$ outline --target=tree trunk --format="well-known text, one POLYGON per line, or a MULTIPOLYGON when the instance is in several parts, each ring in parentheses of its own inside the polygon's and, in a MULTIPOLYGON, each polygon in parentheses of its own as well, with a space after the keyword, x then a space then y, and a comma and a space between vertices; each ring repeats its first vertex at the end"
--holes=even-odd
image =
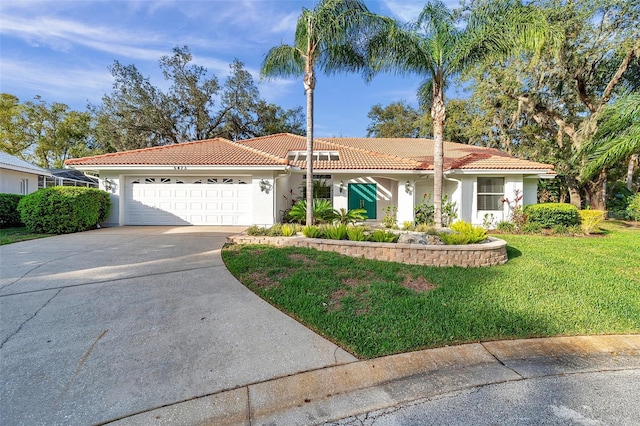
POLYGON ((306 224, 311 226, 314 222, 313 207, 313 93, 313 89, 311 88, 306 91, 307 111, 306 146, 307 144, 306 163, 306 201, 307 205, 306 216, 306 224))
POLYGON ((442 203, 443 181, 444 158, 443 147, 443 140, 444 124, 446 115, 442 87, 434 81, 433 104, 431 110, 431 114, 433 121, 434 153, 434 220, 436 228, 442 228, 442 203))
POLYGON ((626 185, 629 190, 629 191, 633 191, 633 176, 637 166, 639 159, 639 154, 633 154, 630 159, 628 165, 627 175, 626 180, 626 185))
POLYGON ((314 66, 312 48, 313 20, 311 16, 308 17, 307 54, 305 64, 305 73, 303 81, 306 97, 307 118, 306 141, 306 147, 307 151, 306 156, 306 202, 307 206, 306 213, 306 225, 314 225, 313 198, 313 131, 314 97, 315 81, 314 66))
POLYGON ((581 204, 582 200, 581 199, 580 188, 578 182, 575 178, 567 176, 566 179, 567 186, 569 193, 570 200, 570 204, 574 205, 579 209, 581 209, 581 204))
POLYGON ((589 203, 589 208, 593 210, 606 210, 606 180, 607 176, 606 169, 602 169, 598 177, 595 181, 588 182, 585 186, 589 203))

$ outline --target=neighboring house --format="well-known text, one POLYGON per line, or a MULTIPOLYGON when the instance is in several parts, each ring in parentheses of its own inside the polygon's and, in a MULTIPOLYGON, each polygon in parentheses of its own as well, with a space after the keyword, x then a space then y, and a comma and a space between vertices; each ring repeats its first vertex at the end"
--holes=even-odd
POLYGON ((95 188, 99 188, 98 179, 87 175, 78 170, 70 169, 49 169, 52 175, 51 177, 46 179, 44 183, 41 182, 40 187, 59 186, 78 186, 95 188))
MULTIPOLYGON (((65 165, 99 177, 100 187, 112 194, 112 210, 107 225, 270 225, 281 220, 283 212, 291 206, 291 198, 304 199, 306 138, 291 134, 279 134, 235 142, 220 138, 68 160, 65 165)), ((423 139, 317 138, 314 143, 314 178, 328 185, 323 196, 331 200, 335 209, 365 208, 371 221, 382 221, 386 207, 396 206, 398 225, 414 219, 414 207, 422 202, 424 194, 433 193, 433 140, 423 139)), ((554 177, 553 166, 516 158, 494 149, 445 142, 444 192, 457 208, 458 218, 480 225, 486 216, 492 215, 495 221, 506 219, 510 211, 503 198, 513 200, 516 191, 523 195, 522 204, 537 203, 537 184, 539 179, 554 177)))
POLYGON ((41 168, 19 158, 0 151, 0 193, 22 194, 23 195, 29 194, 39 189, 38 181, 52 176, 48 170, 41 168))

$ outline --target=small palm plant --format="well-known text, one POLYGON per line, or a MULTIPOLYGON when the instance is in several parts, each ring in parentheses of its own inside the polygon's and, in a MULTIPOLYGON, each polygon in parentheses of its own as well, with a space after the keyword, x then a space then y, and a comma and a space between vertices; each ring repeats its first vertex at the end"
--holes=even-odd
MULTIPOLYGON (((334 211, 330 201, 325 199, 313 199, 313 224, 331 222, 334 218, 334 211)), ((306 223, 307 213, 307 204, 306 200, 302 200, 293 205, 289 213, 289 217, 293 220, 300 223, 306 223)))
POLYGON ((366 209, 355 209, 347 210, 343 208, 338 209, 340 210, 334 210, 334 214, 336 221, 344 225, 353 224, 357 222, 361 222, 367 219, 366 209))

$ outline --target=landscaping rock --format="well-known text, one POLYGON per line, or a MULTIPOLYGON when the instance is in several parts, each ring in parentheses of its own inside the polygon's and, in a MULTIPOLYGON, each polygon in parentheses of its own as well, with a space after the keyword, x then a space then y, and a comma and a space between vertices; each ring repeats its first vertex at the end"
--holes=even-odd
POLYGON ((442 245, 443 243, 438 236, 425 234, 401 234, 397 243, 410 244, 435 245, 442 245))

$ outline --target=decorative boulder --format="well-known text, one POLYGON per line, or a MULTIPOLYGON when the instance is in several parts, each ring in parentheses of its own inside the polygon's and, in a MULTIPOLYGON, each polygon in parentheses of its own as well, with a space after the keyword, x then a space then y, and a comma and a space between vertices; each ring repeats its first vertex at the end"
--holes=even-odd
POLYGON ((434 245, 441 245, 443 244, 439 237, 434 235, 422 234, 411 234, 407 233, 405 234, 401 234, 398 240, 398 244, 411 244, 434 245))

